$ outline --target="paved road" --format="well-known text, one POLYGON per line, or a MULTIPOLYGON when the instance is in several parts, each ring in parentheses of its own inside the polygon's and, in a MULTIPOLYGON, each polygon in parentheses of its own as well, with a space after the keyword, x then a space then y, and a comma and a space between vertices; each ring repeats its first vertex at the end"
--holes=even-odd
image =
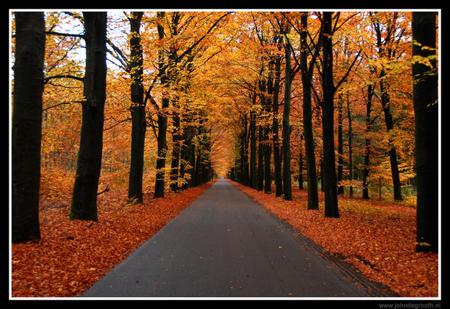
POLYGON ((384 296, 383 292, 340 262, 320 252, 318 248, 265 210, 224 179, 216 183, 178 216, 86 292, 83 296, 110 297, 170 297, 174 296, 183 297, 286 297, 293 296, 297 297, 384 296))

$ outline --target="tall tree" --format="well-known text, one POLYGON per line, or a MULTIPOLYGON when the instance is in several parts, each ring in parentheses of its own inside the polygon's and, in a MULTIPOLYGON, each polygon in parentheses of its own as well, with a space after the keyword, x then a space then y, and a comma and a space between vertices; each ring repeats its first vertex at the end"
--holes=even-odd
POLYGON ((436 62, 436 12, 414 12, 412 17, 413 47, 413 55, 428 60, 413 62, 413 74, 414 78, 413 95, 415 118, 415 146, 416 168, 417 202, 417 221, 416 252, 429 251, 438 252, 438 228, 439 224, 438 207, 438 120, 438 80, 436 62), (430 66, 425 65, 427 61, 430 66))
MULTIPOLYGON (((287 43, 284 45, 285 53, 285 80, 283 114, 282 126, 283 128, 282 132, 283 148, 283 196, 285 200, 292 200, 292 186, 291 182, 290 157, 290 124, 289 117, 290 113, 291 89, 293 76, 292 72, 291 63, 291 51, 290 47, 287 43)), ((285 35, 288 31, 287 29, 285 35)))
POLYGON ((298 181, 299 189, 302 190, 304 189, 303 180, 303 134, 300 134, 299 153, 299 172, 298 181))
MULTIPOLYGON (((279 135, 279 124, 278 119, 279 99, 280 83, 281 71, 281 55, 277 55, 275 58, 275 77, 274 82, 272 104, 273 120, 272 124, 273 142, 274 164, 275 191, 275 195, 280 197, 283 192, 282 181, 282 170, 281 157, 279 135)), ((279 51, 282 49, 282 37, 278 35, 274 39, 276 44, 279 51)))
POLYGON ((325 200, 325 217, 339 217, 337 194, 337 186, 335 160, 334 131, 334 99, 335 87, 333 77, 333 73, 332 24, 332 12, 324 12, 322 16, 323 30, 324 35, 323 42, 323 60, 322 83, 323 96, 322 109, 323 148, 323 169, 325 200))
POLYGON ((362 199, 369 199, 369 186, 368 179, 370 171, 370 167, 371 141, 369 137, 369 134, 371 130, 372 118, 371 120, 372 100, 374 93, 372 84, 368 84, 367 89, 366 114, 366 115, 365 144, 364 165, 363 172, 362 187, 363 185, 362 192, 362 199))
MULTIPOLYGON (((265 135, 265 131, 262 117, 261 113, 263 112, 259 111, 258 120, 258 144, 257 181, 257 190, 262 191, 264 187, 264 171, 265 173, 264 164, 264 151, 265 135)), ((263 77, 264 67, 264 62, 262 62, 260 70, 259 78, 258 83, 258 87, 260 102, 261 109, 265 106, 265 85, 263 77)))
POLYGON ((14 243, 40 239, 39 216, 39 198, 41 150, 42 102, 44 80, 45 24, 43 12, 15 12, 15 18, 16 26, 14 76, 14 86, 12 130, 12 239, 14 243))
POLYGON ((349 18, 339 25, 337 25, 341 13, 323 12, 321 21, 323 34, 322 55, 322 90, 323 94, 322 99, 322 120, 323 158, 322 162, 323 166, 323 177, 325 197, 325 217, 339 217, 337 193, 336 167, 335 160, 334 133, 334 96, 338 89, 346 80, 353 67, 361 54, 361 49, 356 55, 353 60, 347 68, 346 71, 336 84, 334 83, 333 68, 333 35, 337 29, 341 27, 349 18))
POLYGON ((266 80, 263 85, 265 92, 263 93, 264 97, 263 104, 264 116, 263 120, 264 126, 264 162, 264 193, 271 193, 272 189, 271 182, 271 149, 272 149, 270 141, 270 129, 269 120, 271 115, 271 111, 273 90, 274 64, 273 60, 269 60, 268 71, 268 76, 266 80))
POLYGON ((245 113, 243 117, 243 124, 242 143, 241 141, 242 147, 242 160, 241 164, 242 164, 241 168, 242 182, 245 186, 249 184, 249 173, 248 152, 248 124, 247 126, 248 118, 247 113, 245 113))
POLYGON ((131 78, 131 106, 132 126, 131 149, 131 157, 129 179, 128 198, 131 203, 143 203, 142 186, 144 159, 144 152, 146 125, 143 82, 143 51, 140 32, 141 23, 143 12, 131 12, 129 17, 130 27, 130 49, 131 51, 129 63, 129 67, 131 78))
MULTIPOLYGON (((177 192, 179 188, 179 176, 180 158, 182 138, 181 135, 181 125, 180 108, 179 97, 177 93, 179 81, 178 56, 178 49, 175 43, 170 48, 168 58, 169 63, 168 72, 169 80, 175 93, 173 94, 171 99, 172 105, 172 151, 171 158, 170 181, 170 190, 173 192, 177 192)), ((178 35, 178 28, 181 17, 181 12, 173 12, 172 15, 170 28, 171 30, 171 37, 173 38, 178 35)))
POLYGON ((257 169, 256 160, 257 156, 256 151, 257 147, 256 146, 257 142, 256 137, 256 114, 255 110, 256 100, 257 95, 255 90, 252 94, 252 107, 250 113, 250 129, 249 127, 250 134, 250 186, 255 189, 257 188, 257 179, 258 181, 257 173, 257 169))
POLYGON ((318 209, 318 194, 316 168, 312 120, 311 93, 312 77, 316 55, 312 55, 312 63, 311 61, 308 67, 308 49, 309 51, 307 40, 308 35, 307 31, 308 27, 308 13, 303 13, 301 17, 302 31, 300 35, 300 52, 301 74, 303 93, 303 102, 302 106, 303 110, 303 134, 305 141, 305 152, 307 173, 308 191, 308 209, 318 209))
MULTIPOLYGON (((163 88, 163 92, 161 109, 158 110, 158 119, 157 152, 158 156, 156 162, 156 176, 154 197, 164 197, 165 183, 165 169, 167 150, 167 110, 169 106, 168 87, 167 67, 165 64, 165 52, 163 47, 160 47, 158 54, 158 66, 160 78, 160 82, 163 88)), ((157 15, 159 22, 157 26, 158 36, 161 41, 165 38, 165 33, 162 21, 165 15, 165 12, 158 12, 157 15)))
MULTIPOLYGON (((377 18, 372 15, 373 25, 376 34, 378 54, 380 58, 385 58, 390 60, 392 56, 393 50, 391 46, 394 38, 393 34, 396 21, 398 16, 398 12, 394 12, 386 27, 386 33, 384 38, 381 24, 377 18)), ((385 119, 385 123, 388 134, 394 129, 394 122, 392 114, 391 101, 390 95, 388 90, 389 86, 386 79, 388 74, 383 66, 379 73, 379 81, 381 96, 381 101, 385 119)), ((397 152, 394 144, 392 138, 389 138, 389 149, 388 154, 389 154, 394 193, 394 200, 402 200, 400 177, 398 165, 398 161, 397 152)))
MULTIPOLYGON (((337 150, 338 156, 338 161, 337 178, 338 182, 344 181, 343 180, 343 167, 344 163, 343 156, 343 100, 342 95, 343 94, 339 93, 338 98, 338 103, 337 107, 338 113, 338 152, 337 150)), ((340 195, 344 193, 344 186, 340 184, 338 185, 337 194, 339 194, 340 195)))
POLYGON ((187 187, 192 185, 192 181, 193 177, 195 162, 195 145, 193 140, 195 131, 194 116, 194 111, 191 107, 191 99, 187 95, 191 89, 191 75, 194 70, 194 66, 192 61, 193 57, 189 55, 186 66, 187 74, 187 81, 183 87, 183 91, 188 99, 187 98, 187 103, 183 111, 184 126, 182 132, 181 153, 180 176, 184 181, 181 189, 186 189, 187 187), (189 176, 185 177, 187 173, 189 176))
POLYGON ((353 195, 353 187, 351 183, 353 179, 353 138, 352 119, 352 115, 350 103, 349 94, 347 90, 346 95, 347 109, 348 131, 348 160, 349 178, 350 182, 349 191, 349 196, 352 197, 353 195))
POLYGON ((84 101, 82 105, 82 122, 80 144, 77 165, 77 169, 74 188, 70 216, 71 219, 91 220, 97 221, 97 205, 96 207, 98 183, 101 169, 103 138, 104 110, 104 105, 106 97, 106 32, 107 16, 106 12, 83 12, 84 20, 85 32, 84 36, 86 44, 86 71, 84 79, 84 101))

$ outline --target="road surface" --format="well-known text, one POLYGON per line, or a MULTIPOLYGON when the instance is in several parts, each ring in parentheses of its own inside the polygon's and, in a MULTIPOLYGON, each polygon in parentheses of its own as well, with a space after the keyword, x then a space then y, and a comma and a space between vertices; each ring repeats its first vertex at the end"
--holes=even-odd
POLYGON ((83 297, 331 297, 392 296, 378 285, 370 282, 348 265, 329 255, 257 204, 226 180, 219 180, 176 218, 168 224, 86 292, 83 297))

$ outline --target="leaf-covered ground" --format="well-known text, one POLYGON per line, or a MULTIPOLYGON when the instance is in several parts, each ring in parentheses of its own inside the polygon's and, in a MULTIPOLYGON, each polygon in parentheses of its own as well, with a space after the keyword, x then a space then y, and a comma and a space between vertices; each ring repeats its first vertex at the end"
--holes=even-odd
POLYGON ((98 205, 99 222, 73 220, 69 220, 69 205, 67 201, 59 203, 46 201, 41 202, 40 218, 42 239, 38 242, 30 242, 22 244, 13 244, 12 249, 12 291, 13 297, 33 296, 40 297, 53 297, 76 296, 81 294, 133 251, 146 240, 154 234, 194 201, 210 184, 202 185, 176 194, 168 193, 165 198, 153 199, 150 194, 144 195, 144 204, 130 205, 126 203, 126 192, 122 191, 107 192, 99 196, 98 205))
POLYGON ((386 285, 401 296, 418 297, 425 297, 438 296, 438 255, 431 253, 415 253, 416 216, 414 207, 374 200, 367 201, 360 199, 339 197, 340 218, 325 218, 323 214, 323 202, 320 198, 320 210, 307 210, 307 192, 302 190, 293 190, 293 201, 286 201, 271 194, 266 194, 238 183, 232 182, 238 188, 268 210, 331 253, 344 258, 348 262, 354 265, 368 278, 386 285))

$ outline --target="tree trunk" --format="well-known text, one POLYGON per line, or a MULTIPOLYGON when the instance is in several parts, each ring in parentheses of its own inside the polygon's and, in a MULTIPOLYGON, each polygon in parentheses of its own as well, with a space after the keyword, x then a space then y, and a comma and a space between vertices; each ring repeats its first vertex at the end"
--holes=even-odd
MULTIPOLYGON (((167 91, 168 83, 167 73, 164 67, 165 51, 161 48, 158 53, 158 58, 160 74, 161 74, 160 81, 163 86, 162 108, 158 112, 158 121, 157 152, 158 156, 156 162, 156 174, 154 198, 164 197, 165 183, 165 169, 167 150, 167 142, 166 138, 167 130, 167 110, 169 106, 169 100, 167 91)), ((159 39, 164 39, 164 29, 161 23, 157 27, 159 39)), ((165 12, 158 12, 157 16, 160 21, 165 16, 165 12)))
MULTIPOLYGON (((413 63, 413 74, 415 81, 413 91, 415 118, 415 142, 417 201, 417 219, 416 252, 422 252, 430 251, 438 253, 438 229, 439 225, 438 204, 438 190, 439 186, 438 179, 438 125, 439 121, 438 112, 438 78, 435 58, 429 59, 434 67, 430 68, 418 62, 413 63)), ((413 12, 412 25, 413 38, 419 45, 413 44, 413 56, 436 57, 436 12, 413 12), (432 50, 422 48, 422 46, 432 48, 432 50)))
POLYGON ((14 93, 12 125, 12 243, 40 239, 39 216, 39 197, 41 152, 42 108, 42 100, 44 84, 45 24, 43 12, 15 12, 16 32, 14 74, 14 93))
POLYGON ((179 107, 178 98, 174 98, 172 101, 173 110, 172 108, 172 117, 173 121, 172 126, 173 126, 172 130, 172 152, 171 159, 170 180, 170 190, 173 192, 177 192, 179 188, 178 183, 180 162, 181 142, 181 121, 179 113, 179 107))
POLYGON ((291 88, 292 80, 291 57, 291 53, 290 48, 286 43, 284 47, 285 51, 285 57, 286 61, 285 68, 285 91, 284 95, 283 116, 283 120, 282 124, 283 128, 282 134, 283 146, 283 196, 285 200, 292 200, 292 187, 291 182, 290 159, 290 123, 289 119, 290 113, 290 104, 291 88))
MULTIPOLYGON (((256 136, 256 118, 255 111, 252 109, 250 113, 250 168, 250 186, 255 189, 257 188, 257 178, 258 180, 256 166, 256 143, 257 145, 256 136)), ((252 100, 253 102, 252 106, 255 106, 256 102, 256 93, 254 93, 253 96, 252 100)))
POLYGON ((298 177, 299 189, 302 190, 304 189, 303 182, 303 144, 303 134, 301 134, 300 142, 299 147, 299 175, 298 177))
MULTIPOLYGON (((391 112, 391 104, 388 89, 388 85, 386 82, 386 73, 383 67, 380 72, 379 79, 382 106, 385 118, 386 129, 389 135, 393 127, 393 120, 391 112)), ((401 191, 401 186, 398 165, 396 149, 390 136, 388 141, 389 150, 388 152, 390 160, 391 171, 394 193, 394 200, 402 200, 401 191)), ((391 53, 390 47, 388 45, 392 40, 392 32, 387 31, 385 38, 382 38, 381 27, 377 20, 374 23, 376 34, 378 52, 380 57, 385 57, 389 60, 391 53), (386 55, 386 46, 388 50, 386 55)), ((394 12, 392 23, 395 23, 397 16, 394 12)))
POLYGON ((323 95, 322 118, 323 140, 323 168, 325 199, 325 217, 339 217, 337 194, 336 172, 335 161, 334 130, 334 96, 335 90, 333 78, 333 61, 332 38, 332 12, 323 12, 323 29, 324 33, 323 44, 323 72, 322 81, 323 95))
POLYGON ((269 73, 267 81, 267 85, 263 86, 264 92, 262 92, 264 96, 263 104, 264 116, 264 137, 265 135, 264 144, 264 193, 271 193, 271 154, 270 133, 270 128, 268 120, 270 116, 272 101, 273 89, 274 65, 273 61, 269 61, 269 73))
POLYGON ((257 189, 258 191, 262 191, 264 186, 264 157, 263 142, 264 138, 263 135, 263 131, 261 123, 259 123, 258 126, 258 153, 257 174, 257 189))
POLYGON ((324 192, 324 181, 323 164, 323 152, 322 155, 320 162, 320 180, 321 188, 321 192, 324 192))
POLYGON ((339 183, 338 187, 337 194, 340 195, 344 194, 344 186, 341 185, 340 182, 343 181, 343 163, 344 165, 343 158, 343 107, 342 96, 343 95, 339 94, 338 99, 338 164, 337 179, 339 183))
POLYGON ((133 203, 143 203, 142 183, 143 179, 144 155, 146 124, 144 98, 144 91, 142 82, 143 78, 143 52, 140 34, 140 28, 143 12, 132 12, 130 18, 130 50, 131 50, 129 66, 131 78, 131 106, 132 126, 131 149, 131 157, 129 177, 128 200, 133 203))
POLYGON ((199 144, 197 148, 196 146, 195 164, 194 167, 194 176, 193 185, 195 186, 197 186, 201 183, 200 178, 201 180, 201 147, 199 144))
POLYGON ((71 219, 92 220, 97 221, 97 205, 96 207, 98 183, 101 169, 103 137, 104 111, 104 105, 106 97, 106 36, 107 12, 84 12, 85 37, 86 47, 86 71, 84 79, 84 94, 85 100, 82 105, 82 122, 80 144, 70 217, 71 219))
POLYGON ((278 113, 279 105, 279 90, 280 86, 281 64, 281 57, 277 55, 275 62, 275 76, 273 94, 272 104, 273 112, 273 121, 272 125, 273 137, 274 166, 275 190, 275 194, 277 197, 282 195, 283 191, 282 182, 282 169, 280 148, 279 133, 278 113))
MULTIPOLYGON (((179 190, 180 165, 181 143, 181 124, 180 111, 179 98, 177 93, 174 94, 171 99, 172 105, 172 149, 170 175, 170 191, 175 192, 179 190)), ((169 66, 168 70, 169 82, 173 84, 176 92, 179 88, 179 77, 177 47, 172 45, 169 52, 169 66)), ((182 14, 178 12, 174 12, 172 16, 171 29, 171 33, 172 37, 176 37, 178 34, 178 25, 182 14)))
MULTIPOLYGON (((301 64, 302 68, 301 73, 303 92, 303 133, 305 141, 305 152, 307 173, 308 191, 308 209, 318 209, 318 191, 317 184, 316 165, 312 121, 311 93, 312 75, 313 71, 308 68, 307 58, 308 54, 307 41, 307 35, 306 31, 301 31, 301 64)), ((307 29, 307 22, 308 14, 304 13, 301 17, 302 29, 307 29)))
POLYGON ((181 153, 180 176, 183 180, 182 190, 187 188, 191 182, 193 174, 193 168, 195 160, 192 159, 194 151, 195 151, 195 147, 193 143, 193 127, 189 124, 192 120, 192 116, 188 111, 184 116, 185 122, 188 123, 183 129, 183 133, 181 153), (187 173, 190 176, 186 176, 187 173))
POLYGON ((243 150, 242 156, 242 160, 241 164, 242 164, 241 170, 242 176, 242 182, 243 184, 248 186, 249 182, 248 158, 248 149, 247 134, 248 136, 247 127, 247 114, 244 114, 243 125, 242 146, 242 152, 243 150))
POLYGON ((369 195, 368 180, 370 169, 370 139, 368 135, 371 129, 371 110, 373 94, 374 94, 373 90, 373 86, 369 83, 367 90, 366 116, 366 127, 365 148, 364 163, 363 176, 363 180, 362 199, 369 199, 369 195))
MULTIPOLYGON (((195 158, 193 158, 195 155, 195 146, 193 142, 194 127, 192 123, 194 118, 193 111, 188 107, 191 106, 191 100, 189 98, 186 106, 183 110, 183 114, 182 114, 184 126, 182 130, 180 142, 181 151, 180 158, 181 156, 180 167, 180 177, 183 181, 180 189, 184 190, 192 183, 193 171, 193 167, 195 163, 195 158)), ((192 61, 193 59, 192 55, 189 59, 189 62, 186 67, 188 72, 187 78, 187 82, 183 89, 184 93, 188 96, 191 84, 190 82, 191 74, 194 69, 192 61)))
POLYGON ((209 136, 205 127, 204 134, 205 141, 204 146, 204 151, 202 161, 202 184, 207 182, 210 178, 210 147, 209 136))
POLYGON ((156 162, 156 175, 155 190, 154 197, 164 197, 165 181, 165 168, 167 149, 167 142, 166 138, 167 128, 167 117, 166 112, 169 105, 169 100, 167 97, 163 97, 162 102, 162 110, 158 114, 158 121, 157 119, 158 127, 157 145, 158 151, 158 156, 156 162))
MULTIPOLYGON (((350 183, 353 179, 353 164, 352 143, 352 133, 353 135, 352 128, 352 123, 351 110, 349 96, 348 91, 346 97, 347 103, 347 109, 348 129, 348 152, 349 150, 348 157, 349 177, 350 183)), ((349 196, 352 197, 353 195, 353 187, 351 184, 349 187, 349 196)))
MULTIPOLYGON (((389 138, 389 152, 388 150, 390 160, 391 172, 393 184, 394 194, 394 200, 398 201, 402 201, 400 178, 398 166, 397 156, 396 149, 391 138, 389 138)), ((390 97, 384 80, 382 79, 380 82, 381 99, 383 111, 384 112, 386 128, 388 133, 388 135, 393 128, 393 120, 392 115, 390 109, 390 97)), ((382 70, 379 78, 384 78, 386 73, 382 70)))

